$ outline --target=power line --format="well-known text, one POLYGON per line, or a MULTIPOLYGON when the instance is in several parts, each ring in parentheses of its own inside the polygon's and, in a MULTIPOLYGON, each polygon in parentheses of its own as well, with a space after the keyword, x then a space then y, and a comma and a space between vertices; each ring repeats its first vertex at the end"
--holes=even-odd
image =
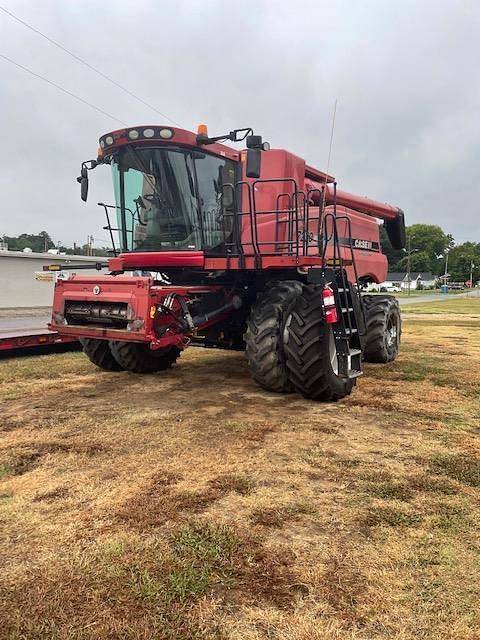
POLYGON ((62 87, 54 82, 43 76, 34 72, 26 67, 6 56, 0 53, 0 57, 6 61, 35 77, 42 80, 52 86, 95 110, 108 117, 125 126, 129 126, 126 123, 86 100, 62 87))
POLYGON ((4 7, 0 5, 0 10, 5 13, 24 26, 45 39, 50 43, 63 51, 88 68, 96 73, 127 94, 154 111, 173 124, 180 126, 179 124, 161 112, 155 107, 147 102, 113 79, 101 71, 54 40, 31 25, 21 19, 4 7))

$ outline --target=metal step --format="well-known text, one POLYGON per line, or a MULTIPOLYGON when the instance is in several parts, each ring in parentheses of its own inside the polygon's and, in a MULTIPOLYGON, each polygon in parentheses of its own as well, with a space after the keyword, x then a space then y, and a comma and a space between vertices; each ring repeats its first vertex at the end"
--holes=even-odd
POLYGON ((349 349, 348 357, 348 371, 353 370, 362 370, 361 363, 361 353, 362 353, 360 349, 352 348, 354 349, 349 349))
POLYGON ((355 303, 354 295, 356 290, 347 282, 346 275, 339 272, 333 278, 328 274, 326 279, 334 281, 336 285, 334 289, 337 302, 339 314, 338 323, 334 330, 334 333, 337 349, 339 369, 339 375, 345 379, 354 379, 363 375, 362 366, 362 350, 359 341, 359 337, 360 333, 358 325, 357 309, 355 303))
POLYGON ((353 370, 353 369, 348 371, 348 377, 349 379, 353 379, 361 376, 362 374, 363 376, 363 371, 357 370, 353 370))

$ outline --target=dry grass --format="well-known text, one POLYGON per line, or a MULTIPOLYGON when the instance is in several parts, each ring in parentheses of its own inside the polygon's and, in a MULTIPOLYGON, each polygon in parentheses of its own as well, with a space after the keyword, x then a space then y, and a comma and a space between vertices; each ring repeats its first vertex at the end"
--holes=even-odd
POLYGON ((334 405, 314 404, 294 395, 279 396, 261 391, 249 378, 241 353, 189 350, 168 374, 144 376, 98 372, 79 352, 0 361, 1 436, 0 451, 0 638, 11 640, 183 640, 198 639, 240 640, 477 639, 480 622, 479 547, 480 423, 480 301, 461 302, 462 315, 449 307, 457 300, 408 311, 404 327, 404 348, 398 361, 385 367, 370 365, 351 397, 334 405))

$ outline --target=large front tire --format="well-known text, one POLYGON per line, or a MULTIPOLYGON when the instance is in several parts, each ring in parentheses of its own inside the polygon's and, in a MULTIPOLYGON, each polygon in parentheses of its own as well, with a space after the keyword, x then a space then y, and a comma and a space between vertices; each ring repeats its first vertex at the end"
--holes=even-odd
POLYGON ((295 388, 307 398, 326 401, 336 401, 350 394, 357 380, 340 377, 338 373, 338 363, 336 346, 331 326, 324 321, 321 290, 306 287, 297 300, 286 323, 286 338, 285 347, 286 361, 289 377, 295 388))
POLYGON ((374 295, 365 295, 363 298, 366 320, 366 336, 363 357, 364 361, 375 363, 387 363, 393 361, 397 356, 399 351, 401 334, 401 320, 400 309, 398 301, 394 296, 384 295, 372 296, 374 295))
POLYGON ((111 351, 108 341, 88 338, 81 338, 80 341, 83 347, 83 351, 94 365, 104 370, 112 372, 122 371, 124 368, 115 358, 111 351))
POLYGON ((252 307, 247 323, 247 329, 244 337, 246 345, 245 353, 249 368, 256 382, 265 389, 275 392, 291 392, 293 388, 288 378, 283 349, 284 327, 287 313, 291 305, 302 291, 303 286, 299 281, 277 281, 265 291, 258 295, 255 303, 252 307))
POLYGON ((180 350, 175 347, 171 347, 167 349, 151 350, 148 345, 141 343, 118 341, 111 341, 109 344, 112 353, 119 365, 125 370, 136 373, 150 373, 165 370, 171 367, 176 361, 180 354, 180 350))

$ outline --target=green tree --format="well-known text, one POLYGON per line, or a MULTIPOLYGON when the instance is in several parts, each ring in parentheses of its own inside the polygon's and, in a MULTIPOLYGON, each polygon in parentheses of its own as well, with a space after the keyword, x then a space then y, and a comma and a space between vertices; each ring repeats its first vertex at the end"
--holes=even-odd
POLYGON ((465 242, 452 248, 449 254, 449 258, 448 271, 450 275, 450 281, 457 282, 466 282, 470 277, 471 265, 474 264, 473 273, 473 279, 475 283, 480 278, 480 243, 465 242))
MULTIPOLYGON (((445 234, 439 226, 426 224, 415 224, 406 228, 407 242, 407 247, 411 249, 417 249, 411 255, 411 271, 416 271, 431 272, 438 275, 442 270, 442 263, 436 256, 443 254, 446 248, 453 246, 453 238, 449 235, 445 234)), ((389 264, 389 270, 393 271, 406 272, 408 267, 408 259, 404 250, 393 250, 387 234, 383 226, 380 228, 380 240, 383 253, 387 256, 389 264)))
POLYGON ((29 234, 25 233, 21 234, 17 237, 11 237, 4 235, 3 240, 8 244, 9 250, 23 251, 26 247, 31 248, 33 252, 43 252, 56 247, 50 236, 46 231, 42 231, 37 234, 29 234))
MULTIPOLYGON (((438 225, 422 224, 415 224, 407 227, 407 247, 411 249, 416 249, 419 251, 411 254, 411 267, 412 271, 428 271, 438 275, 442 269, 442 262, 436 257, 443 254, 447 248, 453 247, 454 242, 452 236, 445 233, 438 225)), ((407 261, 402 260, 402 265, 407 261)))
POLYGON ((449 235, 445 234, 443 230, 437 225, 423 224, 415 224, 407 227, 407 239, 413 247, 431 254, 437 254, 441 253, 447 248, 453 246, 453 238, 449 235))
MULTIPOLYGON (((411 272, 430 272, 435 273, 435 270, 433 269, 431 256, 425 251, 414 253, 412 253, 410 259, 410 268, 411 272)), ((404 256, 396 265, 395 271, 406 272, 408 269, 408 258, 404 252, 404 256)))

